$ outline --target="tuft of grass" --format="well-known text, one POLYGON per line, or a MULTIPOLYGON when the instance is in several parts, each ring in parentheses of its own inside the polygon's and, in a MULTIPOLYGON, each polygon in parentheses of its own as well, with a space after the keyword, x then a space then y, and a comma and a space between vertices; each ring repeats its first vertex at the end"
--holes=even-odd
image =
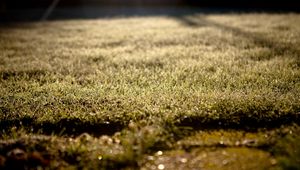
POLYGON ((272 151, 273 154, 276 155, 280 165, 284 168, 283 169, 295 170, 300 169, 300 154, 299 133, 299 129, 291 128, 293 129, 286 129, 287 134, 277 142, 275 146, 273 146, 272 151))

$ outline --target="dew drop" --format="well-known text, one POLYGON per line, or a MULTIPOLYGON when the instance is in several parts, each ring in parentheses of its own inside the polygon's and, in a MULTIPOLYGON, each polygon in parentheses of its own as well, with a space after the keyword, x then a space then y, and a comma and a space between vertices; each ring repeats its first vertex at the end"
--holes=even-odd
POLYGON ((165 168, 165 166, 163 164, 159 164, 158 167, 159 170, 164 170, 165 168))
POLYGON ((103 159, 102 155, 99 155, 98 158, 98 160, 102 160, 103 159))
POLYGON ((163 155, 163 152, 162 151, 159 151, 155 154, 159 156, 163 155))

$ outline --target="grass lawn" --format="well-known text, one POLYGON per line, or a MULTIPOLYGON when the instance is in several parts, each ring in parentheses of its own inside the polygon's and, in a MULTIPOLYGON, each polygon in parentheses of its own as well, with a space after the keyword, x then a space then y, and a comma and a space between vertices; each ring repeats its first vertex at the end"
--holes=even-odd
POLYGON ((300 169, 300 14, 266 14, 262 13, 234 14, 196 14, 173 16, 150 16, 50 21, 12 24, 0 26, 0 169, 34 169, 38 167, 53 169, 164 169, 223 169, 300 169))

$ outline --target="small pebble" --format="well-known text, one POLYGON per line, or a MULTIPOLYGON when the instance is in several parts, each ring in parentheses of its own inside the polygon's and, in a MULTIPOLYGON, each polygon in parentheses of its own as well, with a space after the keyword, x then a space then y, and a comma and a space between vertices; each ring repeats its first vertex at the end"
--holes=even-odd
POLYGON ((137 125, 133 122, 131 120, 128 126, 129 129, 131 130, 135 130, 137 127, 137 125))
POLYGON ((113 143, 113 142, 112 138, 108 137, 110 136, 104 135, 102 136, 101 136, 100 140, 103 141, 104 144, 108 144, 109 145, 113 143))
POLYGON ((153 156, 149 156, 146 158, 150 161, 153 161, 154 159, 154 157, 153 156))
POLYGON ((228 161, 227 160, 223 160, 222 163, 223 165, 227 165, 228 163, 228 161))
POLYGON ((276 165, 277 163, 276 159, 271 159, 271 165, 276 165))
POLYGON ((185 158, 183 158, 179 161, 182 163, 187 163, 187 159, 185 158))
POLYGON ((252 145, 256 143, 256 140, 249 140, 247 139, 243 141, 242 144, 245 145, 252 145))
POLYGON ((82 142, 87 142, 91 140, 93 138, 87 133, 82 133, 81 135, 77 137, 77 141, 78 140, 82 142))
POLYGON ((8 159, 10 160, 23 161, 27 160, 27 154, 21 149, 18 148, 14 149, 8 152, 7 155, 8 159))

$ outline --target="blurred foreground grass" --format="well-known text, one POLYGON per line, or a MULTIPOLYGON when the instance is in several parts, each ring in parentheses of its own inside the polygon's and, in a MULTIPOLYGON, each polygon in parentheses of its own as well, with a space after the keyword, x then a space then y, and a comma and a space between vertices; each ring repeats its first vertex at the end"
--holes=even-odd
POLYGON ((299 169, 299 141, 300 129, 299 125, 300 101, 300 16, 296 14, 237 14, 209 15, 193 14, 195 15, 115 18, 92 20, 71 20, 36 23, 21 23, 0 27, 0 126, 1 130, 0 151, 0 167, 10 169, 35 168, 39 166, 51 168, 126 169, 284 169, 292 168, 299 169))

